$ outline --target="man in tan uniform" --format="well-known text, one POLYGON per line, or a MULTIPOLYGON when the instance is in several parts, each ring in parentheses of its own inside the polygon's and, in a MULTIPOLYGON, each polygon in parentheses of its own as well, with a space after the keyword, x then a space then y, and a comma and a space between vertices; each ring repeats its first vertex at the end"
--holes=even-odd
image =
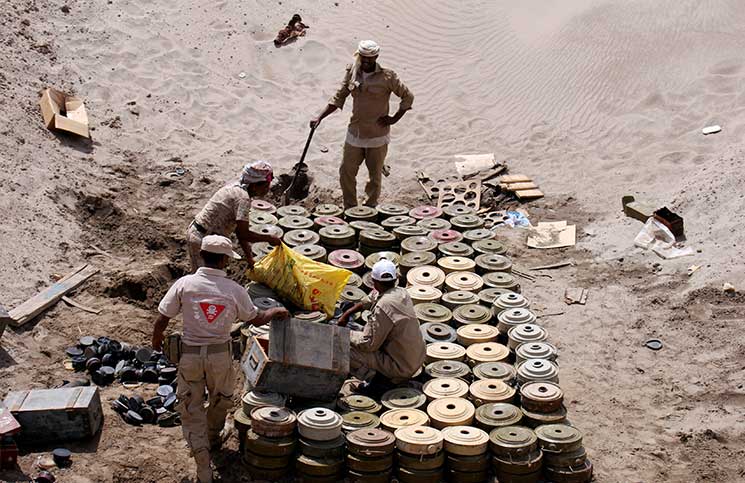
POLYGON ((377 205, 381 190, 383 169, 390 139, 390 126, 398 122, 407 110, 411 109, 415 97, 392 70, 381 67, 377 62, 380 47, 373 41, 365 40, 360 42, 356 52, 354 64, 348 67, 339 88, 326 107, 318 116, 310 121, 311 128, 315 129, 325 117, 344 106, 346 98, 351 94, 353 101, 352 113, 344 147, 342 163, 339 171, 344 207, 349 208, 357 205, 356 177, 360 166, 364 159, 369 173, 369 180, 365 189, 367 197, 365 205, 373 207, 377 205), (401 100, 398 110, 393 116, 389 116, 389 101, 391 93, 396 94, 401 100))
POLYGON ((252 232, 249 227, 249 213, 251 205, 251 197, 262 197, 268 193, 273 175, 272 166, 266 161, 257 161, 244 165, 239 181, 226 185, 217 191, 198 214, 190 225, 187 232, 187 240, 192 272, 193 274, 202 263, 200 256, 202 238, 207 235, 215 234, 229 237, 234 232, 245 255, 249 267, 253 268, 254 262, 250 243, 262 241, 277 245, 281 242, 279 238, 252 232))
MULTIPOLYGON (((378 294, 373 294, 370 317, 363 331, 351 331, 350 366, 354 374, 366 379, 375 371, 395 384, 407 381, 422 367, 425 359, 426 349, 412 301, 406 289, 396 286, 397 276, 395 264, 387 260, 380 260, 373 266, 372 275, 375 290, 378 294)), ((352 314, 364 308, 364 304, 360 303, 349 309, 340 317, 339 325, 345 325, 352 314)))
POLYGON ((181 415, 183 433, 197 464, 198 481, 202 483, 212 483, 209 449, 221 445, 220 433, 223 428, 227 411, 232 407, 233 388, 235 383, 230 348, 231 344, 230 327, 237 320, 248 321, 254 325, 262 325, 274 318, 287 318, 289 314, 283 307, 261 311, 254 306, 246 290, 237 283, 227 278, 223 269, 230 258, 241 258, 233 251, 232 242, 227 238, 216 234, 203 237, 201 253, 205 266, 200 268, 193 274, 182 277, 174 283, 162 300, 158 308, 160 313, 153 330, 152 344, 154 349, 161 350, 165 331, 170 319, 182 313, 184 324, 177 380, 178 411, 181 415), (205 409, 204 402, 205 386, 209 394, 209 406, 205 409))

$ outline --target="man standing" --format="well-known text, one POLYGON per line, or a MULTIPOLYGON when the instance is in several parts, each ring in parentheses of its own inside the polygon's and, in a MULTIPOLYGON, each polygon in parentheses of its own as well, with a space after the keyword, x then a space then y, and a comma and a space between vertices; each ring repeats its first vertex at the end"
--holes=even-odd
POLYGON ((390 139, 390 126, 398 122, 407 110, 411 109, 414 97, 410 90, 400 81, 396 73, 377 64, 377 60, 380 48, 374 41, 364 40, 359 43, 353 65, 348 66, 340 87, 319 116, 310 121, 310 128, 315 129, 324 118, 338 109, 342 109, 346 99, 350 94, 353 98, 353 107, 344 147, 342 163, 339 171, 344 207, 349 208, 357 205, 356 178, 360 165, 365 161, 369 174, 369 180, 365 189, 367 197, 365 205, 373 207, 377 205, 380 194, 384 164, 390 139), (398 110, 393 116, 389 116, 389 100, 392 92, 401 99, 398 110))
MULTIPOLYGON (((372 297, 371 314, 363 331, 353 331, 350 335, 350 367, 355 375, 367 380, 374 371, 394 385, 408 380, 422 367, 426 354, 426 348, 411 298, 405 289, 397 286, 397 273, 395 265, 388 260, 380 260, 373 266, 372 277, 375 291, 372 297)), ((344 326, 352 314, 365 308, 363 303, 357 303, 339 318, 339 325, 344 326)))
POLYGON ((276 237, 252 232, 249 227, 249 214, 251 203, 251 197, 262 197, 268 193, 273 176, 272 166, 267 161, 255 161, 244 166, 238 181, 227 185, 218 190, 196 216, 187 231, 187 240, 192 274, 203 264, 200 257, 201 243, 204 236, 216 234, 229 238, 234 231, 244 252, 249 268, 253 268, 254 262, 250 243, 255 242, 267 242, 277 246, 282 241, 276 237))
POLYGON ((255 307, 245 289, 235 282, 227 278, 223 269, 227 264, 229 257, 240 258, 233 250, 232 243, 228 238, 216 234, 203 237, 200 254, 205 264, 193 274, 185 276, 176 281, 161 301, 158 309, 160 313, 153 330, 152 345, 155 350, 161 350, 165 331, 170 319, 182 313, 184 323, 180 358, 178 362, 177 390, 178 402, 177 408, 181 415, 183 433, 197 464, 197 475, 199 483, 212 483, 209 450, 221 444, 220 434, 223 428, 227 411, 232 407, 233 388, 235 384, 231 353, 231 324, 237 320, 248 321, 254 325, 262 325, 273 319, 288 318, 289 314, 284 307, 261 311, 255 307), (209 394, 209 406, 205 409, 204 400, 205 386, 209 394))

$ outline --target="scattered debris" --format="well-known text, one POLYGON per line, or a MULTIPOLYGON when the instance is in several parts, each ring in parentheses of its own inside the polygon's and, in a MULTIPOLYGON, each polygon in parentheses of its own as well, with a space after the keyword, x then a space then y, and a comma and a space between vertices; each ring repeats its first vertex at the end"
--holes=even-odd
POLYGON ((702 129, 702 131, 703 135, 707 135, 717 133, 719 133, 722 129, 720 125, 711 125, 713 126, 708 126, 702 129))
POLYGON ((46 127, 51 130, 66 131, 86 138, 90 138, 88 117, 86 111, 83 100, 77 97, 67 95, 62 92, 52 88, 48 88, 42 92, 41 98, 39 102, 46 127))
POLYGON ((651 250, 662 258, 669 259, 692 255, 694 254, 694 250, 689 247, 682 248, 676 243, 676 239, 672 232, 666 226, 653 217, 648 219, 641 231, 634 240, 634 244, 639 247, 646 249, 651 250))
POLYGON ((246 78, 247 74, 244 72, 240 72, 238 75, 239 78, 242 79, 246 78))
POLYGON ((476 210, 480 209, 481 193, 482 188, 480 179, 475 181, 469 181, 449 183, 438 185, 439 191, 437 206, 440 208, 457 204, 461 204, 476 210))
POLYGON ((55 483, 56 479, 55 478, 50 472, 46 471, 41 471, 37 476, 34 481, 36 483, 55 483))
POLYGON ((541 313, 536 313, 537 318, 544 318, 548 317, 561 315, 565 314, 565 311, 555 311, 557 312, 541 313))
POLYGON ((724 293, 734 293, 736 292, 736 288, 730 283, 729 282, 725 282, 722 289, 724 293))
POLYGON ((103 311, 100 309, 94 309, 79 303, 70 298, 66 296, 62 296, 62 300, 69 305, 80 309, 86 312, 98 315, 103 311))
POLYGON ((156 424, 162 427, 173 427, 181 424, 180 415, 175 408, 178 401, 177 397, 171 385, 159 386, 156 397, 145 400, 141 395, 128 396, 123 394, 111 402, 111 408, 121 416, 129 425, 139 426, 143 424, 156 424))
POLYGON ((690 276, 692 276, 695 272, 701 268, 701 266, 699 265, 693 265, 687 268, 687 275, 690 276))
POLYGON ((635 196, 627 195, 622 198, 622 202, 623 210, 626 216, 636 219, 644 223, 648 219, 654 215, 655 207, 649 204, 650 203, 635 201, 635 196))
POLYGON ((574 261, 570 259, 566 260, 552 264, 538 266, 534 267, 530 267, 529 270, 547 270, 565 267, 566 266, 574 266, 574 261))
POLYGON ((654 351, 660 350, 663 346, 662 340, 658 339, 648 339, 644 344, 646 347, 654 351))
POLYGON ((532 235, 528 237, 527 242, 528 247, 544 249, 574 246, 576 242, 576 229, 575 225, 567 225, 567 221, 560 221, 556 222, 539 222, 533 231, 532 235))
POLYGON ((382 169, 382 173, 385 177, 389 177, 391 173, 391 170, 390 165, 386 164, 385 163, 382 169))
POLYGON ((585 305, 587 299, 588 293, 588 289, 582 288, 576 288, 573 287, 565 289, 564 300, 567 305, 576 304, 585 305))
POLYGON ((455 168, 459 176, 463 178, 476 175, 482 172, 491 170, 499 166, 495 159, 494 153, 487 153, 483 154, 463 154, 455 155, 455 168))
POLYGON ((0 403, 0 438, 11 436, 18 433, 20 430, 20 425, 6 406, 0 403))
POLYGON ((12 319, 11 323, 15 328, 23 325, 47 309, 55 304, 67 293, 75 289, 99 271, 97 268, 90 266, 86 264, 79 267, 42 292, 33 297, 10 311, 10 315, 12 319))
POLYGON ((306 34, 305 30, 311 28, 302 22, 302 18, 299 14, 295 14, 284 28, 279 31, 274 41, 274 45, 278 47, 285 45, 295 40, 299 37, 307 35, 306 34))
POLYGON ((514 193, 518 200, 531 200, 541 198, 545 195, 528 175, 521 174, 520 174, 502 176, 499 181, 499 186, 502 191, 514 193))
POLYGON ((684 239, 684 225, 683 218, 669 210, 667 207, 662 207, 654 212, 654 218, 667 227, 674 236, 677 241, 680 241, 684 239))

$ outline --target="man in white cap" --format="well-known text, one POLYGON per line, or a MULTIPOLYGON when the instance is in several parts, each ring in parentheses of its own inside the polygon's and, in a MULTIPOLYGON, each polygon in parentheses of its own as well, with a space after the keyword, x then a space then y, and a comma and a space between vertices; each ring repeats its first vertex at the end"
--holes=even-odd
MULTIPOLYGON (((363 331, 351 331, 350 367, 356 376, 369 380, 374 373, 381 375, 394 385, 409 380, 422 366, 425 359, 426 349, 412 300, 405 289, 397 286, 397 268, 390 260, 380 260, 372 268, 372 278, 374 287, 370 309, 371 314, 363 331)), ((339 319, 339 325, 345 326, 352 314, 366 307, 364 303, 358 303, 346 311, 339 319)))
POLYGON ((192 222, 187 231, 187 240, 192 274, 203 264, 200 257, 201 243, 204 236, 214 234, 230 237, 231 233, 235 233, 239 243, 244 252, 249 268, 253 268, 254 262, 251 249, 251 243, 264 241, 277 246, 281 240, 275 236, 264 235, 251 231, 249 225, 249 214, 252 197, 263 197, 268 193, 273 176, 272 166, 267 161, 255 161, 245 165, 241 172, 240 179, 221 188, 214 194, 192 222))
POLYGON ((398 122, 407 110, 412 108, 414 96, 393 70, 383 68, 377 63, 380 47, 373 40, 362 40, 359 45, 354 57, 354 63, 348 66, 340 87, 322 112, 310 121, 310 128, 316 128, 324 118, 338 109, 342 109, 346 99, 350 94, 354 100, 343 153, 342 163, 339 171, 344 207, 349 208, 357 205, 356 177, 361 163, 365 161, 369 174, 369 180, 365 189, 367 198, 364 204, 373 207, 377 205, 380 194, 385 160, 390 140, 390 126, 398 122), (401 99, 398 110, 393 116, 389 116, 389 101, 391 93, 395 94, 401 99))
POLYGON ((197 475, 199 483, 212 483, 211 460, 209 450, 218 448, 222 441, 220 434, 224 426, 227 411, 232 408, 233 389, 235 384, 231 351, 231 326, 236 320, 247 321, 254 325, 262 325, 273 319, 282 319, 290 316, 285 308, 275 308, 264 311, 256 309, 244 287, 227 277, 223 269, 227 265, 229 258, 241 258, 233 249, 232 243, 228 238, 218 235, 207 235, 202 239, 201 254, 204 264, 195 273, 182 277, 172 285, 160 303, 158 309, 160 314, 155 323, 151 344, 155 350, 161 350, 165 331, 171 318, 183 314, 183 331, 177 379, 178 410, 181 416, 182 430, 197 465, 197 475), (205 408, 205 387, 208 392, 209 407, 205 408))

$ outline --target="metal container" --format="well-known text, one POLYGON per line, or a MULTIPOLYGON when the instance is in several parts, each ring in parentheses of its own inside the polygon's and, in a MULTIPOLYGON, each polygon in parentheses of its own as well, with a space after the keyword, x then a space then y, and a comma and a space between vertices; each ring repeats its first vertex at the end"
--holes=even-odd
POLYGON ((390 251, 381 251, 372 254, 366 257, 365 261, 365 265, 370 271, 376 263, 381 260, 387 260, 391 262, 396 266, 399 266, 400 256, 398 253, 390 251))
POLYGON ((318 204, 313 211, 313 215, 317 217, 340 217, 343 213, 343 209, 337 205, 331 204, 318 204))
POLYGON ((475 241, 471 245, 475 252, 482 254, 486 254, 505 255, 507 252, 507 246, 501 241, 494 239, 484 239, 475 241))
POLYGON ((557 351, 556 347, 549 343, 544 341, 540 342, 530 342, 521 344, 515 349, 516 363, 520 363, 528 359, 546 359, 555 362, 557 358, 557 351))
POLYGON ((276 209, 277 216, 282 217, 294 216, 299 217, 309 217, 309 212, 305 208, 299 205, 286 205, 276 209))
POLYGON ((472 215, 477 212, 472 208, 460 203, 459 203, 448 206, 442 207, 444 217, 451 218, 462 215, 472 215))
POLYGON ((430 363, 439 360, 449 360, 464 361, 466 354, 466 349, 459 345, 453 343, 441 342, 429 344, 426 347, 426 357, 425 362, 430 363))
POLYGON ((415 312, 419 321, 421 324, 428 323, 439 323, 448 324, 452 318, 452 312, 444 306, 433 303, 421 303, 414 306, 415 312))
POLYGON ((535 432, 540 448, 557 453, 564 453, 574 451, 582 447, 582 442, 583 438, 582 434, 577 428, 563 424, 553 424, 536 427, 535 432))
POLYGON ((258 435, 266 437, 286 437, 294 434, 297 418, 293 412, 285 408, 273 406, 266 406, 253 409, 250 414, 252 430, 258 435))
POLYGON ((394 388, 384 393, 381 398, 381 402, 384 407, 391 410, 396 409, 416 409, 422 407, 426 402, 426 396, 418 389, 406 387, 394 388))
POLYGON ((515 399, 516 390, 503 381, 498 379, 481 379, 474 382, 470 385, 469 392, 470 398, 476 407, 491 403, 513 403, 515 399))
POLYGON ((297 418, 297 425, 300 435, 305 439, 315 441, 328 441, 333 440, 341 436, 341 432, 343 421, 342 417, 335 412, 325 408, 318 407, 305 410, 300 413, 297 418))
POLYGON ((351 432, 360 429, 372 429, 378 427, 380 423, 378 417, 367 412, 357 411, 349 412, 342 415, 342 430, 345 432, 351 432))
POLYGON ((293 247, 293 251, 312 260, 321 262, 325 263, 327 259, 327 253, 326 249, 319 245, 315 244, 304 244, 293 247))
POLYGON ((464 291, 477 292, 483 287, 483 281, 480 276, 471 272, 459 271, 448 274, 445 278, 444 283, 447 291, 464 291))
POLYGON ((436 361, 427 365, 424 370, 428 377, 433 378, 460 378, 465 380, 470 378, 471 371, 467 364, 458 361, 444 360, 436 361))
POLYGON ((406 276, 407 281, 409 285, 423 285, 432 286, 436 288, 441 288, 445 281, 445 273, 440 268, 433 266, 419 266, 409 270, 406 276))
POLYGON ((522 385, 520 389, 521 403, 522 407, 528 411, 548 413, 560 410, 562 406, 564 396, 562 391, 558 384, 543 381, 541 382, 530 382, 522 385))
POLYGON ((310 218, 298 216, 286 216, 279 219, 277 223, 283 230, 287 231, 300 229, 304 229, 311 230, 313 226, 313 222, 310 218))
POLYGON ((392 216, 387 218, 380 223, 382 227, 388 230, 393 230, 401 226, 406 226, 413 225, 417 222, 414 218, 404 215, 398 215, 396 216, 392 216))
POLYGON ((521 289, 520 285, 512 274, 507 272, 498 272, 489 272, 482 275, 482 278, 486 287, 497 289, 501 289, 519 293, 521 289))
POLYGON ((467 363, 473 367, 478 364, 486 362, 505 362, 509 356, 509 349, 504 345, 494 342, 488 342, 486 343, 478 343, 470 345, 466 350, 466 355, 467 363))
POLYGON ((478 292, 479 303, 487 307, 491 310, 493 307, 494 303, 498 297, 504 294, 512 292, 512 291, 506 289, 500 288, 486 288, 478 292))
POLYGON ((495 327, 484 324, 476 323, 461 326, 457 330, 457 342, 466 348, 477 343, 496 342, 499 333, 495 327))
POLYGON ((478 304, 469 304, 467 305, 461 305, 455 308, 453 312, 453 318, 457 326, 472 324, 486 324, 490 322, 492 318, 492 313, 490 309, 478 304))
MULTIPOLYGON (((513 308, 499 311, 497 327, 501 334, 508 334, 509 330, 512 328, 522 324, 533 324, 537 318, 528 308, 513 308)), ((493 311, 497 311, 496 303, 493 311)))
MULTIPOLYGON (((443 429, 442 433, 444 441, 444 448, 448 455, 469 456, 474 456, 483 455, 487 450, 489 441, 489 437, 487 433, 480 429, 468 426, 451 426, 443 429)), ((464 468, 457 468, 462 471, 468 471, 464 468)), ((486 457, 482 459, 486 462, 486 457)))
POLYGON ((434 252, 437 247, 437 242, 426 236, 416 236, 412 237, 409 237, 401 241, 401 250, 403 254, 414 252, 434 252))
POLYGON ((545 381, 559 383, 558 368, 553 362, 542 359, 528 359, 517 366, 517 381, 521 384, 533 381, 545 381))
POLYGON ((503 458, 507 458, 511 457, 516 458, 529 454, 534 453, 538 447, 537 437, 533 430, 522 426, 503 426, 493 429, 489 435, 490 440, 489 445, 491 452, 495 455, 503 458))
POLYGON ((381 429, 365 429, 352 432, 346 435, 347 448, 350 453, 358 456, 367 457, 380 457, 392 454, 395 446, 395 437, 391 432, 381 429))
POLYGON ((377 414, 382 408, 381 404, 369 397, 362 395, 351 395, 337 399, 337 406, 340 412, 343 414, 350 412, 366 412, 372 414, 377 414))
POLYGON ((284 234, 283 240, 285 244, 292 248, 301 245, 313 245, 320 242, 320 236, 315 232, 309 229, 294 229, 296 230, 291 230, 284 234))
POLYGON ((278 210, 273 204, 264 200, 256 199, 251 199, 251 211, 257 211, 269 213, 274 213, 278 210))
POLYGON ((275 392, 313 399, 326 400, 334 399, 349 372, 349 329, 332 325, 302 322, 295 319, 272 321, 269 338, 270 342, 269 355, 265 352, 254 336, 250 341, 247 354, 242 366, 248 382, 257 390, 275 392))
POLYGON ((512 268, 512 261, 507 257, 502 255, 490 254, 482 254, 475 257, 475 262, 478 268, 477 269, 478 273, 483 274, 491 272, 511 272, 512 268))
POLYGON ((379 213, 380 218, 383 220, 396 216, 403 216, 408 214, 409 209, 403 205, 390 203, 385 203, 378 205, 377 209, 379 213))
POLYGON ((549 336, 545 328, 535 324, 521 324, 508 330, 508 346, 513 351, 521 344, 546 341, 549 336))
POLYGON ((485 228, 476 228, 478 229, 473 229, 463 232, 464 240, 472 243, 478 241, 489 239, 493 238, 495 235, 493 231, 489 229, 485 228))
POLYGON ((409 216, 410 216, 418 220, 421 220, 435 218, 439 218, 442 214, 442 209, 434 206, 426 205, 421 205, 414 208, 409 211, 409 216))
POLYGON ((510 384, 513 382, 516 376, 516 370, 513 365, 505 362, 485 362, 477 365, 473 367, 473 374, 476 379, 498 379, 510 384))
POLYGON ((380 416, 381 427, 386 430, 394 433, 397 429, 408 426, 423 426, 428 425, 430 421, 427 413, 417 409, 392 409, 385 412, 380 416))
POLYGON ((477 215, 473 214, 465 214, 456 216, 450 219, 450 222, 453 228, 459 231, 464 232, 470 230, 481 228, 484 224, 484 220, 477 215))
POLYGON ((396 438, 396 449, 410 455, 433 455, 439 453, 443 447, 443 437, 441 432, 437 429, 425 426, 409 426, 396 429, 394 434, 396 438))
POLYGON ((344 249, 331 251, 328 255, 328 261, 330 265, 359 273, 364 270, 365 264, 365 257, 357 251, 344 249))
POLYGON ((464 243, 455 241, 455 242, 443 243, 439 244, 437 250, 441 256, 467 257, 471 257, 473 255, 474 251, 470 246, 464 243))
POLYGON ((432 286, 424 285, 410 285, 406 289, 410 296, 414 305, 430 303, 438 303, 442 297, 442 293, 439 289, 432 286))
POLYGON ((464 271, 467 272, 475 270, 475 262, 469 258, 457 256, 446 256, 441 258, 437 261, 437 265, 447 274, 454 272, 460 272, 464 271))
POLYGON ((480 406, 475 412, 476 426, 488 432, 496 428, 507 426, 515 426, 519 424, 523 417, 522 413, 518 407, 507 403, 490 403, 480 406))
POLYGON ((441 244, 456 242, 460 242, 463 238, 463 235, 459 232, 455 230, 449 229, 438 229, 430 231, 428 236, 437 242, 441 244))
POLYGON ((479 303, 479 297, 475 293, 461 290, 457 291, 448 292, 442 296, 442 304, 452 310, 455 310, 459 306, 479 303))
POLYGON ((21 426, 21 432, 14 437, 19 444, 31 443, 40 444, 55 442, 71 441, 90 438, 98 432, 103 422, 103 414, 98 387, 74 387, 75 388, 40 389, 9 392, 4 401, 4 405, 21 426))
POLYGON ((441 429, 450 426, 457 426, 470 425, 474 419, 475 409, 472 403, 466 399, 454 397, 446 397, 444 398, 436 399, 429 403, 427 407, 427 413, 434 428, 441 429))
POLYGON ((469 385, 461 379, 455 378, 443 378, 445 377, 432 379, 424 384, 422 389, 429 401, 446 397, 465 397, 469 392, 469 385))
POLYGON ((363 206, 358 206, 346 209, 344 213, 345 218, 349 221, 361 221, 376 222, 378 218, 378 213, 377 209, 371 207, 363 206))
POLYGON ((586 483, 592 481, 593 467, 589 459, 586 459, 584 463, 576 466, 564 467, 545 466, 545 475, 552 481, 558 483, 586 483))
POLYGON ((405 278, 409 270, 416 267, 428 265, 434 265, 436 262, 436 255, 431 252, 410 252, 401 256, 399 262, 399 269, 401 273, 401 277, 405 278))
POLYGON ((456 342, 456 330, 445 323, 437 322, 429 322, 421 324, 420 328, 423 338, 426 344, 441 342, 456 342))
POLYGON ((429 230, 416 225, 403 225, 405 226, 400 226, 393 229, 394 236, 400 241, 406 238, 414 236, 425 236, 429 234, 429 230))

